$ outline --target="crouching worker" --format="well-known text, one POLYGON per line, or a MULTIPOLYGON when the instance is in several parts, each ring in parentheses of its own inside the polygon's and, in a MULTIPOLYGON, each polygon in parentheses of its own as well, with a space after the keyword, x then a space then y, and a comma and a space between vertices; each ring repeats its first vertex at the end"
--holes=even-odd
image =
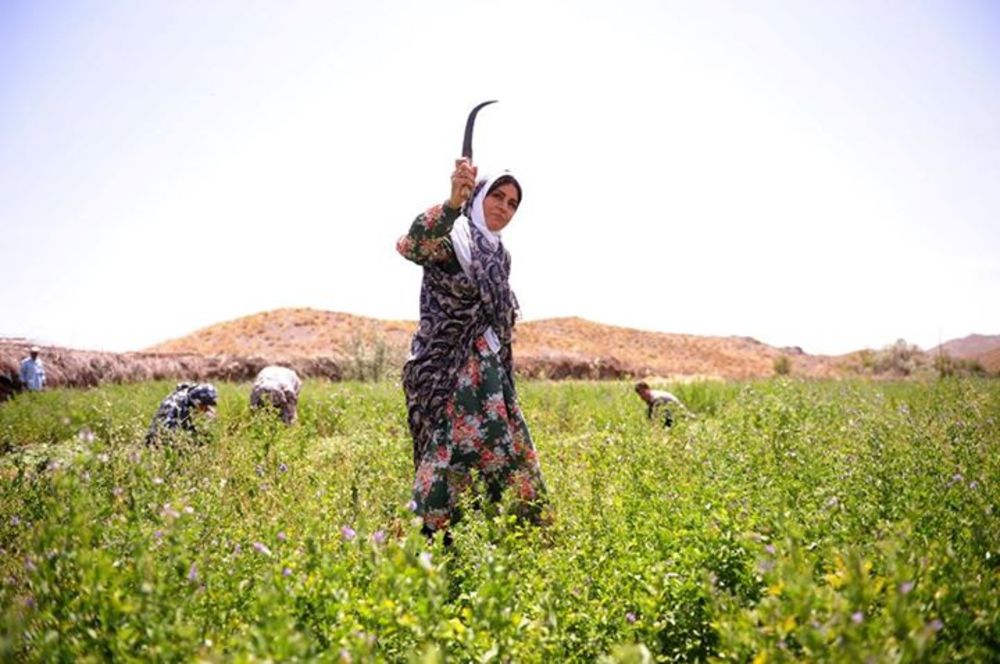
POLYGON ((200 434, 195 424, 195 415, 210 419, 214 418, 218 395, 215 387, 211 384, 179 383, 173 392, 163 400, 154 416, 146 437, 146 445, 156 445, 170 432, 184 431, 196 437, 200 434))
POLYGON ((250 397, 250 406, 252 410, 257 410, 263 406, 270 405, 277 409, 283 422, 289 425, 293 423, 297 416, 297 403, 302 381, 292 369, 279 366, 269 366, 262 369, 255 378, 250 397))
POLYGON ((673 394, 664 390, 652 390, 646 382, 640 382, 635 385, 635 390, 640 397, 648 405, 647 418, 652 420, 655 410, 662 410, 664 414, 664 427, 671 427, 674 421, 672 409, 676 408, 686 410, 681 401, 673 394))

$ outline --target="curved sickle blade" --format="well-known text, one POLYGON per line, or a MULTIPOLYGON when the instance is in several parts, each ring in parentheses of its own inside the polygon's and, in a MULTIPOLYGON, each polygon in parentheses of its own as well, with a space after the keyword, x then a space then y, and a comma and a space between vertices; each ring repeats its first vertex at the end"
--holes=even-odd
POLYGON ((497 102, 497 100, 489 100, 481 103, 474 107, 469 114, 465 128, 462 152, 462 156, 468 158, 471 163, 473 154, 472 141, 476 116, 481 109, 486 106, 497 102))

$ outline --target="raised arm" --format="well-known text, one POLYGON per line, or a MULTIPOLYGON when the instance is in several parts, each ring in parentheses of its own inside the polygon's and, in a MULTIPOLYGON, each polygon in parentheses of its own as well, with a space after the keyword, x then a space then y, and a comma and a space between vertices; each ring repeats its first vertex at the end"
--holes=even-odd
POLYGON ((396 244, 397 251, 405 258, 420 265, 426 265, 430 263, 445 263, 456 260, 449 235, 455 221, 459 216, 459 210, 440 204, 430 208, 416 217, 406 235, 400 237, 396 244))
POLYGON ((459 216, 467 195, 474 187, 477 170, 465 157, 455 160, 455 167, 451 176, 451 189, 449 197, 444 204, 433 206, 417 217, 411 225, 409 232, 398 240, 396 246, 398 252, 407 259, 421 265, 432 263, 457 263, 449 237, 453 224, 459 216))

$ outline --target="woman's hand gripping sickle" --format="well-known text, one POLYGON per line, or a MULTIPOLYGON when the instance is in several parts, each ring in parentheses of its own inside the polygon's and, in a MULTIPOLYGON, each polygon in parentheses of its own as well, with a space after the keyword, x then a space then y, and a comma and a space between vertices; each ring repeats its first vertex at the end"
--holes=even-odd
POLYGON ((450 208, 460 210, 470 195, 474 188, 477 175, 477 169, 465 156, 455 160, 455 168, 451 176, 451 193, 447 204, 450 208))

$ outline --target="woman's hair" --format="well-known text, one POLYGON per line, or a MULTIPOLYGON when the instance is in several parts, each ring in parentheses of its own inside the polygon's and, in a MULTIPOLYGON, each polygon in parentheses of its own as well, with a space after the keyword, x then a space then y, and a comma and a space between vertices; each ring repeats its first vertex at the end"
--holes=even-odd
POLYGON ((497 178, 490 187, 487 192, 488 195, 501 186, 505 184, 511 184, 516 188, 518 195, 518 206, 522 202, 523 194, 520 184, 512 175, 506 174, 497 178))

